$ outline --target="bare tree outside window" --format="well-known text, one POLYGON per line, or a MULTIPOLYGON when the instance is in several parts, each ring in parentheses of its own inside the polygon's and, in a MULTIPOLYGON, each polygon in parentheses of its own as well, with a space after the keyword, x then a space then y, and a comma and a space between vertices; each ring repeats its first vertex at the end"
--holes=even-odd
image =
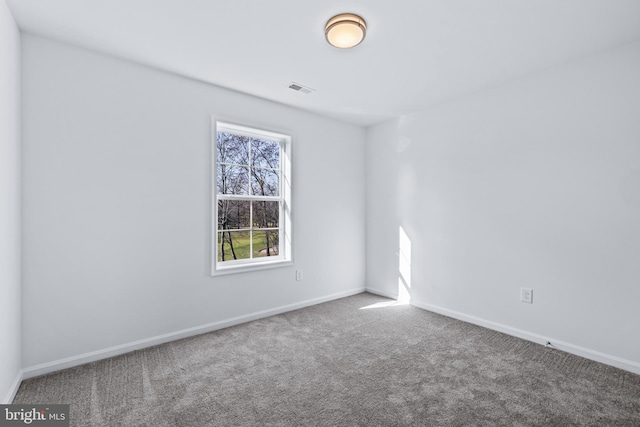
POLYGON ((235 132, 221 129, 216 132, 216 144, 215 148, 216 166, 217 219, 216 235, 217 259, 218 263, 243 260, 257 260, 280 255, 281 223, 283 204, 281 183, 282 177, 282 141, 261 137, 257 131, 255 136, 246 134, 250 132, 235 132))

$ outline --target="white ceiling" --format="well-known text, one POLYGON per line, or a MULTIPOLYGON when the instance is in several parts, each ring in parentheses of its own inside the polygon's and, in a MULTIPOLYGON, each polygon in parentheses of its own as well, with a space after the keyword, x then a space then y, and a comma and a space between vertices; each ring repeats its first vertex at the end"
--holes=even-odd
POLYGON ((359 125, 365 125, 432 106, 452 98, 640 39, 640 1, 632 0, 305 0, 7 0, 22 30, 131 60, 200 80, 315 112, 359 125), (329 46, 324 39, 324 24, 331 16, 344 12, 358 13, 368 22, 368 32, 365 41, 353 50, 340 50, 329 46), (292 81, 317 89, 314 93, 307 95, 288 89, 292 81))

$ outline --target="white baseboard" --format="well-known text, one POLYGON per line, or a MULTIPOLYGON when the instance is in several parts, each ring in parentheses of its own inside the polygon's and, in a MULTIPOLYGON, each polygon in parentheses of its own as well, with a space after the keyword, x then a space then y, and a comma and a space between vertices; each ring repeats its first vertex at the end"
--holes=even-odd
POLYGON ((361 287, 338 293, 262 311, 178 331, 91 352, 37 365, 23 369, 22 378, 26 379, 111 357, 137 350, 217 330, 259 319, 342 298, 365 292, 365 288, 361 287))
POLYGON ((380 296, 392 299, 394 299, 394 300, 398 298, 397 292, 394 294, 384 291, 379 290, 374 288, 366 287, 366 292, 374 294, 380 296))
POLYGON ((549 341, 553 348, 598 362, 619 368, 636 374, 640 374, 640 363, 624 359, 555 339, 522 330, 455 311, 425 303, 411 299, 411 305, 433 312, 497 331, 543 345, 546 345, 549 341))
POLYGON ((1 403, 4 404, 11 404, 16 395, 22 381, 23 377, 23 372, 21 369, 17 374, 8 392, 8 393, 4 399, 1 403))

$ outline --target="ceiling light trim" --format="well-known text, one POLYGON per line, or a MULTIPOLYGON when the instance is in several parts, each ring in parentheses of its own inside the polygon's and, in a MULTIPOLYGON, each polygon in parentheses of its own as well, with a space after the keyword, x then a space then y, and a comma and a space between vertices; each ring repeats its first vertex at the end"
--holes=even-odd
POLYGON ((351 13, 343 13, 334 16, 328 20, 325 26, 325 37, 328 43, 337 48, 345 49, 352 48, 360 44, 366 36, 367 25, 365 20, 358 15, 351 13))

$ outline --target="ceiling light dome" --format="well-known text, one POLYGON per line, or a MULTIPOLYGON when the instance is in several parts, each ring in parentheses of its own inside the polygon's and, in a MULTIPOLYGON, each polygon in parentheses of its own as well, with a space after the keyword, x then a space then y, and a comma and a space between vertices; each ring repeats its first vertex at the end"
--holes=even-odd
POLYGON ((343 13, 335 16, 328 20, 325 26, 325 36, 327 41, 333 46, 339 48, 351 48, 359 44, 364 40, 366 33, 366 23, 363 18, 357 15, 349 13, 343 13))

